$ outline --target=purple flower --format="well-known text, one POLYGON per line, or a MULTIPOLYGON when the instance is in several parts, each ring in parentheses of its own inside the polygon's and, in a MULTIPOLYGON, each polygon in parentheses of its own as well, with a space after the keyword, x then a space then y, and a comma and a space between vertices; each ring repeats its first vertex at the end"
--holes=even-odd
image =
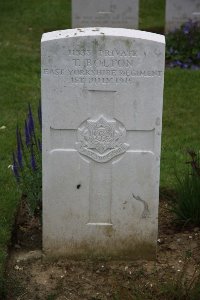
POLYGON ((200 52, 198 52, 197 55, 197 59, 200 59, 200 52))
POLYGON ((18 147, 17 152, 17 160, 19 165, 22 170, 23 167, 22 156, 22 152, 20 147, 18 147))
POLYGON ((31 136, 34 132, 34 124, 33 117, 30 104, 29 105, 28 120, 27 124, 28 126, 29 135, 31 136))
POLYGON ((172 63, 174 63, 174 66, 178 66, 181 67, 182 66, 182 62, 178 60, 176 60, 172 63))
POLYGON ((40 139, 38 137, 38 146, 41 153, 42 151, 42 145, 40 139))
POLYGON ((184 34, 188 34, 190 30, 189 26, 185 25, 183 28, 183 32, 184 34))
POLYGON ((27 122, 25 119, 25 125, 24 129, 25 137, 26 146, 29 147, 31 141, 28 128, 27 122))
POLYGON ((185 69, 189 68, 189 65, 186 63, 182 63, 181 68, 185 69))
POLYGON ((19 175, 18 168, 15 156, 14 152, 13 155, 13 172, 15 177, 18 183, 20 180, 20 176, 19 175))
POLYGON ((39 103, 38 110, 38 118, 40 127, 42 128, 42 116, 41 107, 41 103, 39 103))
POLYGON ((32 147, 31 149, 31 155, 30 159, 32 170, 35 171, 36 169, 36 163, 34 154, 33 149, 32 147))
POLYGON ((188 34, 192 28, 192 27, 196 24, 192 22, 194 21, 190 20, 184 24, 183 27, 183 32, 184 34, 188 34))
POLYGON ((191 65, 191 69, 194 70, 199 70, 200 68, 200 66, 194 65, 195 64, 191 65))
POLYGON ((22 155, 22 143, 21 134, 19 130, 18 125, 16 130, 17 142, 17 160, 19 165, 21 169, 23 168, 22 155))
POLYGON ((174 53, 174 49, 171 47, 170 46, 169 53, 169 54, 173 54, 174 53))

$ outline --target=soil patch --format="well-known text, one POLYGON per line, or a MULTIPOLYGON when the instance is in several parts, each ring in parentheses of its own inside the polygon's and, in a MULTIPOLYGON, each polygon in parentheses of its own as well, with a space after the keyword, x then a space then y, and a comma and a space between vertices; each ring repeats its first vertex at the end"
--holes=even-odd
MULTIPOLYGON (((61 259, 54 261, 48 261, 43 254, 41 250, 41 228, 40 223, 37 218, 32 218, 28 217, 25 205, 21 207, 17 221, 7 269, 7 287, 8 293, 7 300, 13 300, 43 299, 51 300, 55 299, 60 300, 105 300, 109 299, 118 300, 141 299, 141 300, 150 299, 190 299, 184 296, 192 289, 199 274, 200 252, 200 228, 196 227, 186 228, 181 228, 176 226, 172 215, 169 209, 169 200, 163 197, 160 199, 159 220, 158 253, 156 261, 107 261, 102 259, 78 261, 65 259, 61 259), (176 298, 175 293, 178 293, 180 297, 176 298), (183 298, 179 294, 183 292, 183 298)), ((198 297, 192 299, 200 299, 200 294, 198 297)))

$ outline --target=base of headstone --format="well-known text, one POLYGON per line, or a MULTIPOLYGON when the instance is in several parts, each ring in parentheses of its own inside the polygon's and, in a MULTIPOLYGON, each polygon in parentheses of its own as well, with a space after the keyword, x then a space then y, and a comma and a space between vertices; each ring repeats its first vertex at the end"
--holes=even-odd
POLYGON ((148 243, 141 242, 136 240, 131 242, 126 240, 122 240, 119 244, 114 245, 115 247, 113 248, 113 243, 107 243, 104 245, 101 243, 94 246, 94 243, 91 244, 83 242, 78 248, 75 246, 66 244, 65 246, 61 245, 62 246, 53 248, 55 246, 54 242, 48 246, 45 242, 45 247, 43 250, 46 255, 50 257, 64 257, 73 259, 102 258, 114 260, 136 260, 140 259, 155 260, 156 258, 156 244, 148 243))

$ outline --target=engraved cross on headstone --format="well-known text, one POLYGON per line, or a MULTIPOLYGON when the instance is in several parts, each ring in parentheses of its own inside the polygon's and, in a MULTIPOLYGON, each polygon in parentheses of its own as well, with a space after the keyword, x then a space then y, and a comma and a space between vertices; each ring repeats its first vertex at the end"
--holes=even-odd
POLYGON ((111 212, 112 206, 112 167, 118 160, 122 159, 126 152, 144 152, 142 153, 154 152, 154 128, 151 130, 128 130, 120 121, 115 119, 114 113, 115 109, 115 98, 118 91, 110 90, 87 90, 88 96, 91 100, 89 105, 90 117, 82 122, 77 129, 55 128, 51 127, 52 148, 51 152, 60 151, 77 151, 77 153, 90 167, 89 200, 88 222, 87 225, 104 226, 112 226, 111 212))

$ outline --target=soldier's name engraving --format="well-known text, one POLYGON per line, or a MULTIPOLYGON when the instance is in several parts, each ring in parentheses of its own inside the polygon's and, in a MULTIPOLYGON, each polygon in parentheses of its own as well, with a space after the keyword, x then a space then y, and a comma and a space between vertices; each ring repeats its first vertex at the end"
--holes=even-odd
POLYGON ((74 58, 73 60, 72 58, 72 63, 74 66, 75 67, 97 67, 103 67, 107 68, 116 67, 122 68, 127 67, 125 68, 133 67, 135 63, 135 60, 133 59, 121 59, 113 58, 105 59, 107 58, 101 59, 86 59, 74 58))

